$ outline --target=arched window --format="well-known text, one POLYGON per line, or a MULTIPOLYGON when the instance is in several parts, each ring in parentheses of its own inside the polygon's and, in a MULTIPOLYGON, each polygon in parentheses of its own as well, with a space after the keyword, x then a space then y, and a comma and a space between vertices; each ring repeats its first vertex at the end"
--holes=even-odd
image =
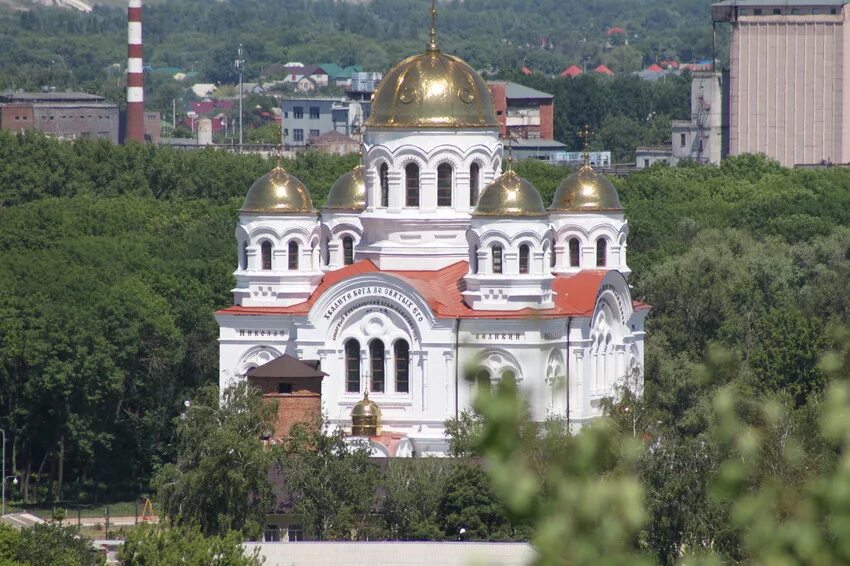
POLYGON ((288 270, 298 270, 299 266, 299 245, 295 240, 291 240, 288 245, 288 270))
POLYGON ((477 204, 479 195, 479 189, 480 167, 477 162, 470 165, 470 206, 474 208, 477 204))
POLYGON ((453 170, 451 165, 447 163, 443 163, 438 166, 437 175, 437 205, 441 207, 452 207, 452 180, 453 170))
POLYGON ((262 270, 272 270, 272 244, 269 240, 264 240, 261 245, 261 254, 262 270))
POLYGON ((371 374, 371 391, 377 393, 383 393, 385 388, 385 355, 383 342, 379 340, 373 340, 369 345, 370 364, 371 374))
POLYGON ((388 167, 387 163, 382 163, 379 170, 379 176, 381 192, 381 207, 389 207, 389 190, 388 171, 388 167))
POLYGON ((418 207, 420 200, 420 191, 419 168, 415 163, 410 163, 405 167, 406 185, 406 205, 410 207, 418 207))
POLYGON ((395 342, 394 347, 395 377, 395 391, 398 393, 409 393, 409 372, 410 350, 407 341, 400 339, 395 342))
POLYGON ((607 240, 604 238, 598 238, 596 245, 596 263, 597 267, 605 267, 607 263, 607 240))
POLYGON ((470 269, 472 274, 478 274, 478 246, 473 246, 471 250, 470 265, 470 269))
POLYGON ((359 342, 355 339, 349 339, 345 344, 346 380, 346 391, 350 393, 360 393, 360 347, 359 342))
POLYGON ((246 240, 242 245, 240 251, 239 262, 241 270, 246 270, 248 261, 247 252, 248 244, 246 240))
POLYGON ((495 244, 492 248, 492 274, 499 274, 503 273, 503 249, 501 245, 495 244))
POLYGON ((526 244, 522 244, 519 249, 519 274, 528 274, 530 270, 530 247, 526 244))
POLYGON ((490 392, 492 386, 492 382, 490 374, 487 370, 482 368, 475 376, 475 380, 479 393, 483 390, 490 392))
POLYGON ((556 257, 555 240, 553 239, 550 243, 549 250, 550 248, 550 267, 555 269, 556 265, 556 257))
POLYGON ((569 240, 569 265, 572 267, 580 267, 580 243, 577 238, 573 238, 569 240))
POLYGON ((342 240, 343 250, 343 261, 344 265, 350 265, 354 263, 354 247, 353 238, 349 236, 345 236, 342 240))
POLYGON ((326 266, 330 264, 330 255, 329 238, 326 237, 323 242, 323 261, 326 266))

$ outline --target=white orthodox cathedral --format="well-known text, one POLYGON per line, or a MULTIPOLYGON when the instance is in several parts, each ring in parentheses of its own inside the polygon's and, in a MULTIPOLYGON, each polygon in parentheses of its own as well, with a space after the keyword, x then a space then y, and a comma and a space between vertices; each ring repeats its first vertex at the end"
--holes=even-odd
POLYGON ((310 361, 326 375, 319 377, 321 408, 332 426, 350 428, 353 409, 365 395, 380 408, 382 429, 396 439, 385 455, 442 455, 448 448, 443 422, 470 408, 477 389, 508 378, 516 381, 536 420, 559 415, 577 427, 600 414, 600 404, 628 374, 640 377, 644 353, 644 322, 649 307, 632 301, 627 280, 627 223, 614 186, 586 164, 562 182, 547 209, 536 187, 504 165, 499 126, 486 82, 462 59, 440 52, 433 29, 427 51, 402 61, 385 76, 373 98, 371 114, 364 127, 361 164, 334 183, 322 211, 315 209, 307 187, 279 166, 253 183, 242 207, 236 232, 239 255, 233 306, 216 313, 220 329, 220 385, 224 388, 283 355, 310 361))

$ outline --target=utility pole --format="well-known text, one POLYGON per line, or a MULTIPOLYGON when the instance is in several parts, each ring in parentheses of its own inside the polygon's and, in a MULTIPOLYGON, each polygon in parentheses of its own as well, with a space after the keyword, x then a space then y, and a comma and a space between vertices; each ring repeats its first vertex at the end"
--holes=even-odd
POLYGON ((239 74, 239 153, 242 153, 243 139, 243 75, 244 67, 243 46, 241 43, 238 50, 237 58, 235 61, 235 67, 239 74))
MULTIPOLYGON (((176 131, 176 99, 173 99, 172 104, 172 129, 176 131)), ((172 135, 173 137, 173 132, 172 135)))

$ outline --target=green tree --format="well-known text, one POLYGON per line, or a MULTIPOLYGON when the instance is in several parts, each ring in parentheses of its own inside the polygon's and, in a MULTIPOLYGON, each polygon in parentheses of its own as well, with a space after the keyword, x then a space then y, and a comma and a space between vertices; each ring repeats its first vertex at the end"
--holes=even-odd
POLYGON ((272 495, 268 474, 271 458, 261 439, 272 428, 276 407, 266 402, 244 382, 219 393, 218 387, 210 386, 200 389, 183 415, 175 421, 178 448, 176 462, 162 467, 152 481, 164 515, 172 525, 197 526, 205 536, 220 535, 236 531, 247 537, 257 537, 261 532, 265 515, 272 507, 272 495))
POLYGON ((277 454, 277 462, 284 481, 286 491, 293 501, 292 514, 300 520, 309 536, 318 540, 360 540, 366 538, 371 528, 370 520, 375 506, 378 472, 376 465, 370 461, 370 447, 362 443, 349 443, 341 430, 330 431, 322 422, 296 424, 277 454))
POLYGON ((90 539, 81 535, 76 527, 66 527, 53 523, 41 523, 16 532, 6 525, 0 525, 0 562, 3 566, 60 564, 70 566, 100 566, 106 563, 105 557, 93 545, 90 539))
POLYGON ((170 528, 159 525, 144 525, 130 531, 119 553, 119 558, 124 566, 171 566, 177 564, 184 564, 188 566, 259 566, 263 563, 258 557, 256 550, 253 556, 248 556, 242 545, 242 535, 236 531, 221 535, 205 536, 196 528, 170 528))
POLYGON ((438 514, 441 497, 447 488, 447 482, 452 473, 452 464, 443 459, 427 458, 406 459, 396 458, 390 460, 381 478, 384 495, 381 507, 386 528, 387 538, 406 540, 439 540, 444 538, 438 522, 438 514))

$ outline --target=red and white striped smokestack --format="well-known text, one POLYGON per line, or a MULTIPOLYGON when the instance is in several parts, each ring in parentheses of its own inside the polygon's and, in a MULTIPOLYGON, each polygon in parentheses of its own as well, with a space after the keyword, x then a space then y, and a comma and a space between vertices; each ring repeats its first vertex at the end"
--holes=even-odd
POLYGON ((128 9, 128 56, 127 79, 127 106, 125 140, 144 143, 144 104, 142 42, 142 0, 129 0, 128 9))

